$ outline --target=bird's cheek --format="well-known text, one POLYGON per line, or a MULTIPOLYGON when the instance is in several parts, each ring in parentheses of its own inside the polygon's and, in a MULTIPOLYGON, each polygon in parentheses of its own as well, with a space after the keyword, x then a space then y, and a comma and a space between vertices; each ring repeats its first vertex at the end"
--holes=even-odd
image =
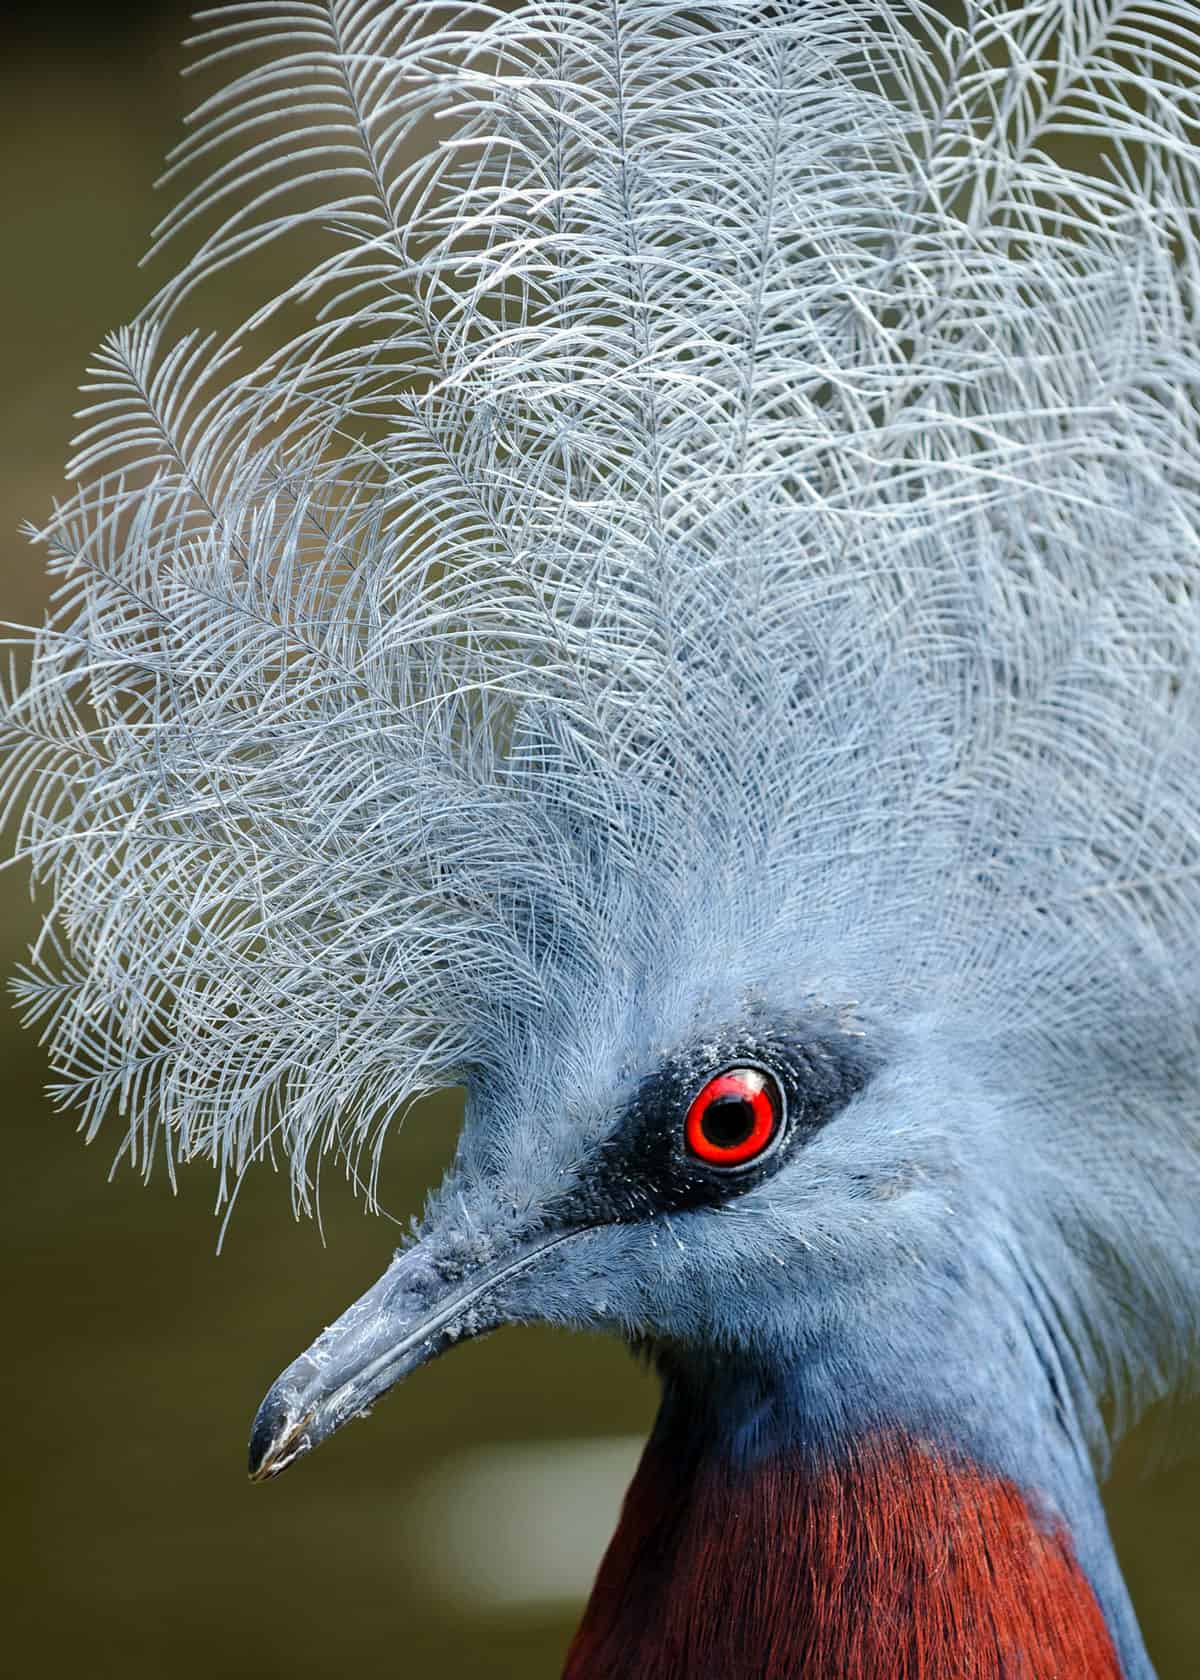
POLYGON ((636 1340, 668 1334, 682 1311, 694 1317, 695 1301, 688 1305, 691 1290, 675 1264, 678 1256, 671 1246, 635 1225, 610 1225, 579 1231, 548 1250, 536 1264, 506 1280, 495 1304, 505 1322, 517 1324, 544 1323, 566 1329, 609 1333, 636 1340))

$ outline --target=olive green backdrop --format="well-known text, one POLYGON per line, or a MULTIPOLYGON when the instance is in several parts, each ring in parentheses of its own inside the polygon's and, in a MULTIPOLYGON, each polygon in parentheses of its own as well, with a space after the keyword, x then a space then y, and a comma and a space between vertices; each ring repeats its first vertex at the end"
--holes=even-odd
MULTIPOLYGON (((219 1257, 208 1172, 193 1168, 179 1190, 109 1171, 116 1129, 87 1150, 41 1094, 41 1052, 0 1004, 6 1282, 1 1432, 8 1490, 3 1546, 5 1671, 28 1676, 292 1676, 305 1680, 362 1674, 498 1677, 555 1676, 586 1573, 617 1499, 627 1449, 605 1455, 578 1443, 644 1433, 654 1410, 653 1384, 614 1343, 520 1331, 464 1347, 416 1378, 279 1482, 252 1489, 244 1478, 244 1444, 253 1410, 272 1378, 386 1263, 396 1234, 386 1220, 366 1218, 334 1173, 326 1184, 323 1232, 292 1220, 285 1182, 264 1171, 248 1182, 219 1257), (523 1443, 558 1445, 546 1455, 513 1451, 523 1443)), ((0 440, 0 617, 28 621, 45 599, 39 556, 15 534, 21 517, 40 518, 60 484, 76 387, 90 349, 138 306, 152 282, 134 267, 161 206, 151 184, 195 91, 179 80, 187 12, 174 6, 33 6, 7 25, 0 62, 0 166, 3 172, 3 436, 0 440)), ((1122 1556, 1163 1680, 1190 1680, 1200 1672, 1200 1473, 1190 1461, 1150 1480, 1128 1456, 1111 1501, 1122 1556)), ((451 1150, 457 1110, 449 1102, 418 1117, 392 1151, 384 1197, 397 1218, 414 1211, 451 1150)), ((23 878, 0 875, 0 969, 10 972, 36 922, 23 878)), ((218 319, 236 316, 238 278, 209 307, 218 319)))

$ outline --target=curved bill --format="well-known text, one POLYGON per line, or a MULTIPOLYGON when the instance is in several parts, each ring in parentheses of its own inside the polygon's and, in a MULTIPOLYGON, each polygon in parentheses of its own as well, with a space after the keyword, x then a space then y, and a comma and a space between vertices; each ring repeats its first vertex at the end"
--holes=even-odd
POLYGON ((435 1260, 424 1243, 398 1255, 379 1280, 282 1373, 265 1396, 254 1419, 249 1450, 249 1474, 254 1482, 273 1478, 351 1419, 363 1414, 382 1394, 455 1341, 483 1333, 504 1321, 494 1302, 498 1287, 576 1231, 562 1231, 528 1242, 502 1259, 466 1272, 435 1260))

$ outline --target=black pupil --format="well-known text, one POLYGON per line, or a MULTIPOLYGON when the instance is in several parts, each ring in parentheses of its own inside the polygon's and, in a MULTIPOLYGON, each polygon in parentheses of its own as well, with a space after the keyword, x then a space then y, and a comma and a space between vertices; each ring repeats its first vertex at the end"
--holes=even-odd
POLYGON ((701 1121, 702 1131, 709 1144, 718 1149, 732 1149, 745 1142, 753 1131, 756 1119, 754 1106, 747 1098, 734 1094, 715 1097, 704 1110, 701 1121))

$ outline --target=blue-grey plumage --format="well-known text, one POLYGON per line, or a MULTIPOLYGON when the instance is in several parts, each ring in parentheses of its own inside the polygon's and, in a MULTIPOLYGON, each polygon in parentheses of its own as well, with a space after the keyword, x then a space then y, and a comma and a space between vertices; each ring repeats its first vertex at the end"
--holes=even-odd
POLYGON ((435 1087, 464 1084, 469 1103, 456 1166, 394 1272, 279 1382, 260 1415, 255 1462, 276 1469, 449 1339, 506 1321, 573 1323, 776 1373, 781 1408, 730 1422, 731 1454, 903 1425, 1037 1489, 1066 1520, 1130 1677, 1149 1672, 1094 1496, 1109 1427, 1192 1379, 1200 1306, 1196 1075, 1200 1034, 1200 632, 1196 294, 1200 181, 1191 4, 980 3, 953 29, 924 4, 537 0, 492 14, 436 4, 290 0, 217 12, 207 36, 213 60, 249 53, 249 69, 205 106, 177 167, 209 170, 165 224, 166 238, 209 216, 196 256, 98 360, 72 497, 44 534, 63 585, 28 685, 9 705, 10 787, 25 798, 23 846, 52 904, 22 995, 90 1129, 119 1107, 136 1161, 211 1156, 228 1196, 253 1162, 286 1154, 302 1206, 325 1153, 371 1163, 406 1104, 435 1087), (790 1096, 768 1163, 728 1180, 684 1158, 682 1111, 706 1078, 743 1063, 778 1073, 790 1096), (176 331, 181 304, 212 271, 306 225, 328 231, 328 253, 226 345, 176 331), (255 355, 253 328, 274 313, 303 324, 283 349, 255 355))

